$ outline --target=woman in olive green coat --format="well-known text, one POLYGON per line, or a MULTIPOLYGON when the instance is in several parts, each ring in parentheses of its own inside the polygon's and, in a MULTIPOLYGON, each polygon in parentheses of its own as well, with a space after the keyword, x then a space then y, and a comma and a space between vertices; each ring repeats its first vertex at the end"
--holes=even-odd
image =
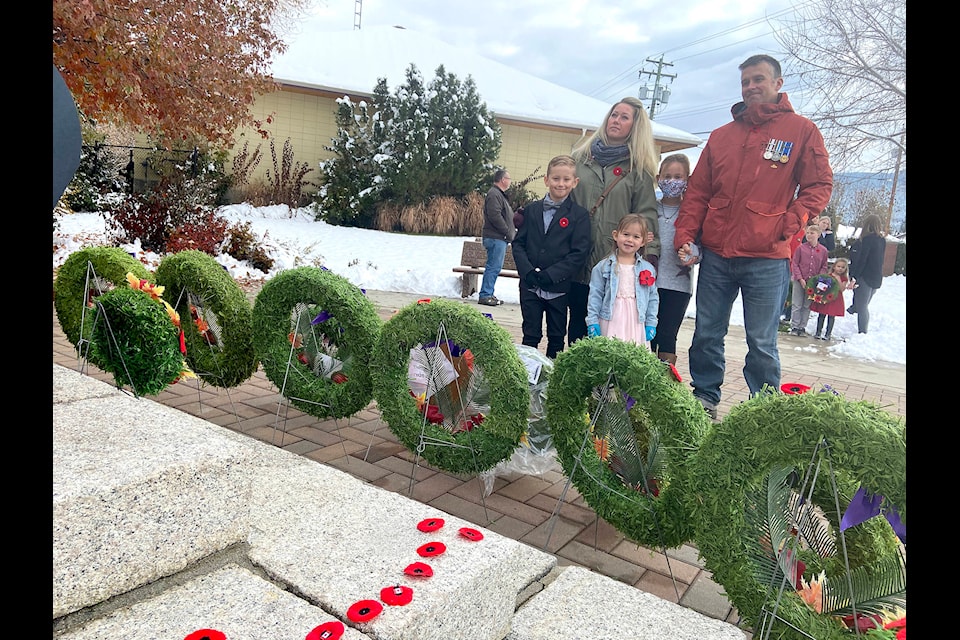
POLYGON ((592 250, 583 271, 571 284, 569 299, 568 345, 587 334, 586 315, 590 276, 593 266, 611 253, 613 232, 622 216, 631 213, 643 215, 655 238, 645 246, 645 258, 657 267, 660 251, 655 181, 659 159, 653 139, 651 122, 643 105, 637 98, 625 97, 612 106, 598 129, 570 152, 577 161, 578 186, 571 192, 574 201, 591 212, 591 232, 592 250))

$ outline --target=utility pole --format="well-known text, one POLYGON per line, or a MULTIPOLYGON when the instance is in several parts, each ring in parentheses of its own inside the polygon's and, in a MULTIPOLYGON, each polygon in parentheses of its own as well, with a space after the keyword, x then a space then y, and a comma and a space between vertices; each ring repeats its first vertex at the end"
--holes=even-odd
POLYGON ((639 88, 638 96, 641 101, 649 98, 650 102, 649 115, 652 121, 655 115, 657 104, 667 104, 671 92, 669 85, 665 86, 661 86, 661 78, 666 78, 672 80, 677 77, 676 74, 667 74, 662 71, 664 66, 673 66, 673 63, 664 63, 662 53, 659 60, 652 60, 648 58, 645 62, 655 64, 656 66, 656 71, 640 70, 638 76, 642 79, 644 75, 655 76, 654 85, 651 93, 650 87, 645 84, 639 88))
POLYGON ((354 30, 360 30, 361 17, 362 5, 362 0, 355 0, 354 30))

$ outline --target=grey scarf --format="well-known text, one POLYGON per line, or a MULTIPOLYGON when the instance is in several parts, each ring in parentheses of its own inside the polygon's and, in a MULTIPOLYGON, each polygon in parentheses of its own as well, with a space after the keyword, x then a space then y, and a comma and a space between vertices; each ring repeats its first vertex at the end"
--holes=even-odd
POLYGON ((603 168, 629 158, 629 150, 627 144, 619 145, 606 145, 598 138, 591 144, 591 153, 594 158, 603 168))

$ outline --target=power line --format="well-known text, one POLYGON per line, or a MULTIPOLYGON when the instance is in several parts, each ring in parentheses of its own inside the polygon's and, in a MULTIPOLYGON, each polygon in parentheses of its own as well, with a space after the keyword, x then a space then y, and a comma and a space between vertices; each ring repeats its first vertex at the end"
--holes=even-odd
MULTIPOLYGON (((756 25, 785 14, 797 11, 813 3, 815 0, 808 1, 741 24, 736 26, 663 51, 655 57, 664 55, 670 52, 678 51, 704 43, 756 25)), ((642 64, 638 63, 633 65, 609 79, 601 85, 587 94, 592 97, 601 97, 608 100, 614 92, 608 91, 602 95, 599 95, 609 87, 625 78, 635 78, 642 64)), ((674 60, 676 62, 685 60, 742 44, 750 40, 771 36, 772 30, 763 34, 747 37, 732 43, 697 53, 674 60)), ((629 85, 621 85, 617 93, 633 85, 632 80, 629 85)))

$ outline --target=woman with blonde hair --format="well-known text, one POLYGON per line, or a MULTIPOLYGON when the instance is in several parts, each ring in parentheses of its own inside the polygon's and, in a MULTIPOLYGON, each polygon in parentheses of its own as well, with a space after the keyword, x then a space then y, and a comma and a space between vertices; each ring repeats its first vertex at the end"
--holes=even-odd
POLYGON ((569 302, 568 345, 587 335, 586 317, 591 269, 613 251, 613 232, 624 215, 634 213, 642 215, 655 238, 644 247, 644 258, 657 268, 660 252, 660 245, 654 177, 657 173, 659 158, 653 139, 651 121, 642 103, 635 97, 624 97, 612 106, 596 131, 573 149, 571 154, 577 161, 579 183, 572 193, 573 200, 591 213, 591 253, 582 272, 573 278, 568 295, 569 302))

